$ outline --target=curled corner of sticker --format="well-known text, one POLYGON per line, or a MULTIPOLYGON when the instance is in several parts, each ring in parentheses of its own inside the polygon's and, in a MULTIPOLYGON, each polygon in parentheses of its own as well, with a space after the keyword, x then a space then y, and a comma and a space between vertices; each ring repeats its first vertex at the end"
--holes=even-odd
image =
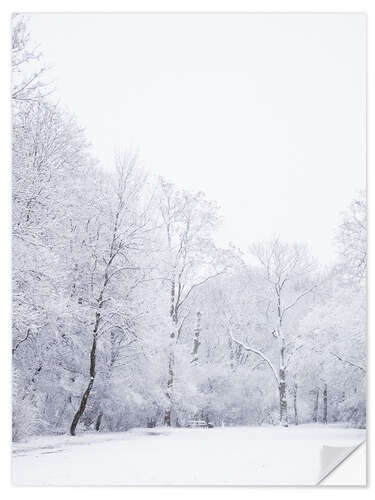
POLYGON ((320 476, 317 485, 327 486, 329 485, 344 486, 348 485, 357 486, 366 486, 366 442, 363 441, 354 446, 347 447, 323 446, 320 453, 320 476))

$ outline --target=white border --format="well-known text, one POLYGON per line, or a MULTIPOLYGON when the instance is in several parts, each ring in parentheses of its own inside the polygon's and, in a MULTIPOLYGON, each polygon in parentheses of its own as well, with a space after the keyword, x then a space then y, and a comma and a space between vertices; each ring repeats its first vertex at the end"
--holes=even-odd
MULTIPOLYGON (((0 385, 0 400, 3 408, 0 414, 1 444, 0 466, 3 498, 48 499, 52 496, 57 499, 75 498, 84 495, 94 499, 109 495, 114 498, 152 498, 153 500, 175 498, 212 499, 218 500, 230 497, 241 498, 268 498, 275 495, 279 500, 285 496, 290 500, 303 496, 305 500, 317 495, 327 498, 333 494, 340 495, 341 500, 348 498, 371 494, 371 452, 368 450, 368 478, 369 488, 341 488, 338 492, 336 487, 305 488, 302 492, 300 487, 257 487, 249 489, 245 487, 180 487, 128 487, 124 489, 115 487, 98 487, 85 491, 76 487, 50 488, 35 487, 31 488, 12 487, 10 480, 10 432, 11 422, 9 409, 11 400, 10 383, 10 258, 11 254, 10 235, 10 104, 9 96, 10 80, 9 74, 10 18, 12 12, 167 12, 322 12, 366 12, 368 17, 368 131, 368 191, 370 196, 369 203, 369 255, 374 247, 373 211, 375 205, 371 200, 375 192, 372 172, 375 135, 372 125, 375 115, 375 0, 189 0, 107 0, 103 1, 91 0, 57 0, 53 2, 44 0, 18 1, 3 0, 0 6, 0 45, 1 65, 0 120, 1 154, 0 183, 0 219, 2 225, 0 251, 1 274, 0 301, 1 310, 0 337, 2 344, 0 350, 0 364, 1 368, 0 385)), ((374 360, 374 344, 371 340, 372 322, 371 303, 374 274, 370 261, 369 286, 369 321, 368 350, 370 359, 374 360)), ((372 416, 374 399, 368 389, 368 413, 372 416)), ((369 385, 370 389, 372 370, 369 362, 369 385)), ((367 436, 371 438, 371 429, 367 436)))

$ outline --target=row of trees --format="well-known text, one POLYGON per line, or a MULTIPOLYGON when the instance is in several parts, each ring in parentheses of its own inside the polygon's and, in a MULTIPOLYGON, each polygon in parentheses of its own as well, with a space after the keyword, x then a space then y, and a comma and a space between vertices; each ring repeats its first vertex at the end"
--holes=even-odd
POLYGON ((162 179, 150 178, 138 165, 136 153, 128 152, 116 155, 115 168, 108 174, 95 165, 84 133, 73 118, 50 101, 39 53, 32 49, 24 20, 16 16, 12 42, 13 88, 13 395, 13 439, 39 433, 75 432, 80 428, 115 431, 143 425, 184 425, 191 417, 229 425, 323 421, 341 421, 360 426, 365 426, 365 323, 366 209, 363 195, 353 202, 337 232, 338 264, 323 272, 303 245, 284 244, 279 238, 252 246, 246 255, 236 248, 222 249, 215 246, 215 231, 220 223, 219 208, 201 193, 186 193, 162 179))

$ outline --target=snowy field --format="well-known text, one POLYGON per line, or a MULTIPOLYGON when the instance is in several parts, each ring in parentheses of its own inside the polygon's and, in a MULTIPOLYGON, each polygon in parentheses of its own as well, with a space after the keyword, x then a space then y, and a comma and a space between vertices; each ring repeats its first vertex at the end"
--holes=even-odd
POLYGON ((87 434, 75 436, 53 436, 33 438, 26 442, 15 444, 13 448, 13 481, 18 485, 307 485, 316 484, 321 474, 320 456, 323 446, 351 447, 357 445, 365 439, 365 431, 334 426, 304 425, 297 427, 282 428, 276 427, 229 427, 209 429, 134 429, 125 433, 87 434))

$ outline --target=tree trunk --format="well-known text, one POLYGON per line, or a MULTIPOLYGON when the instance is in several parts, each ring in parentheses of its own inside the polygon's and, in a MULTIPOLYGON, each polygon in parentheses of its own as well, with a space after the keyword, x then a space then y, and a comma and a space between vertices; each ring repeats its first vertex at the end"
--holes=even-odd
POLYGON ((177 338, 177 334, 176 327, 178 322, 177 313, 175 302, 175 283, 176 282, 172 281, 171 290, 171 295, 170 316, 172 323, 172 330, 170 334, 169 352, 168 363, 168 375, 166 395, 168 401, 168 405, 165 410, 164 419, 164 425, 170 427, 171 425, 172 400, 173 396, 174 368, 174 348, 177 338))
POLYGON ((230 370, 233 371, 234 369, 234 348, 232 340, 229 334, 228 336, 229 352, 230 366, 230 370))
POLYGON ((288 412, 287 408, 286 385, 285 360, 285 341, 280 328, 279 333, 280 343, 281 341, 280 348, 279 375, 279 390, 280 412, 280 425, 284 427, 288 427, 288 412))
POLYGON ((166 396, 168 400, 168 405, 165 410, 164 419, 164 425, 170 427, 171 425, 172 400, 172 396, 174 376, 174 353, 171 351, 169 356, 168 375, 167 387, 166 396))
POLYGON ((70 429, 70 433, 73 437, 76 432, 76 428, 80 419, 83 414, 85 410, 87 405, 87 401, 91 392, 94 382, 96 374, 96 357, 97 337, 97 333, 99 326, 101 316, 99 311, 96 314, 96 319, 94 328, 93 333, 92 345, 90 355, 90 368, 89 372, 90 376, 90 380, 88 385, 82 397, 79 408, 74 416, 70 429))
POLYGON ((315 398, 313 410, 312 421, 315 423, 317 423, 318 419, 319 405, 319 389, 316 389, 315 396, 315 398))
POLYGON ((324 384, 323 393, 323 423, 326 424, 327 424, 328 420, 328 399, 327 388, 327 384, 324 384))
POLYGON ((280 370, 279 396, 280 404, 280 425, 284 427, 288 427, 287 401, 286 396, 286 391, 285 374, 284 370, 280 370))
POLYGON ((294 415, 295 425, 299 425, 298 418, 297 399, 298 387, 297 383, 294 383, 293 399, 294 409, 294 415))
POLYGON ((100 412, 97 418, 95 426, 95 430, 98 431, 100 430, 101 423, 102 421, 103 413, 100 412))
POLYGON ((191 363, 195 364, 196 363, 198 362, 198 352, 200 344, 201 344, 199 340, 201 329, 200 323, 201 319, 201 314, 198 310, 197 314, 196 327, 194 331, 194 341, 192 354, 192 358, 191 363))
POLYGON ((164 425, 170 427, 171 425, 171 406, 170 406, 165 410, 164 419, 164 425))

